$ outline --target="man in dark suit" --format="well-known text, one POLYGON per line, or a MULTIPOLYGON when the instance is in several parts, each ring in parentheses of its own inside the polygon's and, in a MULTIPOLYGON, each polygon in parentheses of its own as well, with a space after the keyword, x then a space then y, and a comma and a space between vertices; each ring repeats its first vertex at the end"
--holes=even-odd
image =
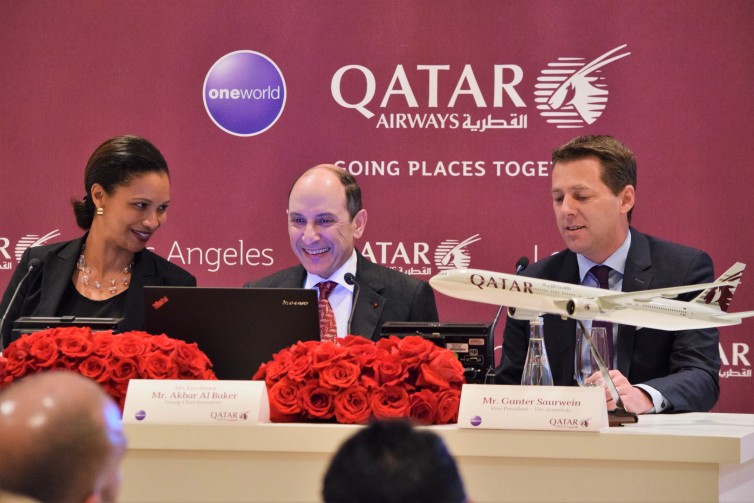
POLYGON ((337 283, 328 298, 334 312, 338 337, 343 337, 349 333, 375 339, 379 336, 382 324, 388 321, 438 321, 438 316, 433 291, 427 283, 369 261, 356 250, 354 242, 363 235, 367 220, 367 212, 362 207, 361 192, 354 177, 345 170, 333 165, 318 165, 305 172, 294 184, 289 194, 288 207, 288 228, 291 246, 300 264, 256 281, 246 283, 245 287, 316 288, 319 283, 329 281, 337 283), (355 276, 355 285, 350 284, 345 278, 355 276))
MULTIPOLYGON (((586 136, 575 139, 553 151, 552 195, 556 221, 567 249, 534 264, 524 271, 524 275, 575 284, 599 286, 592 267, 609 266, 609 288, 626 292, 712 282, 714 278, 712 260, 704 252, 644 235, 629 226, 635 200, 636 164, 633 152, 611 136, 586 136)), ((708 411, 716 404, 719 394, 719 358, 717 329, 669 331, 641 328, 641 319, 636 319, 637 326, 615 325, 611 377, 627 410, 634 413, 708 411)), ((555 385, 574 385, 575 320, 549 315, 544 317, 544 338, 555 385)), ((504 334, 502 362, 496 371, 496 383, 519 384, 528 346, 528 322, 508 318, 504 334)), ((616 406, 607 392, 608 410, 616 406)))

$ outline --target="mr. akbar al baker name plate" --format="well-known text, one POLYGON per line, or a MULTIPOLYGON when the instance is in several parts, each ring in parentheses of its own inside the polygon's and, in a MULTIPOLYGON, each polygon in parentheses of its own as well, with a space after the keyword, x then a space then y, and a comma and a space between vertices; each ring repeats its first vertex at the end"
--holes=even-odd
POLYGON ((149 380, 131 379, 129 385, 123 415, 123 422, 134 424, 159 423, 248 425, 269 422, 269 405, 265 381, 168 380, 149 380))
POLYGON ((603 431, 609 429, 604 389, 599 387, 526 386, 484 385, 465 384, 462 390, 458 421, 458 428, 504 429, 575 431, 603 431))

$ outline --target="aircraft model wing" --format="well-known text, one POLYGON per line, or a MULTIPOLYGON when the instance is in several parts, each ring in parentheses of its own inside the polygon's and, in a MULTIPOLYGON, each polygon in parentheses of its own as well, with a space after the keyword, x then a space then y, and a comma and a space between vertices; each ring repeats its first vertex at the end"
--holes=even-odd
POLYGON ((743 318, 754 317, 754 311, 741 311, 743 312, 725 313, 721 312, 720 314, 716 314, 712 315, 713 318, 723 320, 738 320, 743 318))
POLYGON ((726 281, 718 281, 710 283, 680 286, 631 292, 620 292, 608 293, 599 297, 600 305, 613 309, 620 309, 622 304, 633 302, 646 303, 662 298, 667 299, 675 298, 679 294, 703 290, 709 288, 732 285, 733 283, 726 281))

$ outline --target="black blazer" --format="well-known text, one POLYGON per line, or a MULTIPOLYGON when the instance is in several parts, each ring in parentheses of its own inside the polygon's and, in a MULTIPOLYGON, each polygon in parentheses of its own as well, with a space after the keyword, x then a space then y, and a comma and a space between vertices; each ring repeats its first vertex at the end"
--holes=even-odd
MULTIPOLYGON (((709 411, 715 404, 719 396, 719 377, 720 361, 718 345, 719 333, 717 329, 665 331, 619 324, 616 350, 618 370, 633 384, 646 384, 658 390, 669 402, 669 412, 709 411)), ((705 252, 654 238, 631 229, 631 241, 621 290, 628 292, 709 282, 714 281, 712 260, 705 252)), ((544 338, 555 385, 574 385, 575 319, 562 320, 559 316, 545 315, 544 338)), ((496 383, 519 385, 528 346, 528 322, 508 318, 505 326, 501 364, 496 371, 496 383)), ((567 249, 531 265, 522 275, 575 284, 580 282, 576 254, 567 249)), ((681 300, 691 300, 697 293, 681 296, 681 300)))
MULTIPOLYGON (((75 269, 85 237, 71 241, 30 248, 25 251, 3 296, 0 313, 4 313, 17 286, 28 269, 28 263, 33 257, 42 260, 42 266, 33 270, 20 289, 11 309, 8 313, 1 335, 4 348, 9 344, 13 322, 18 318, 24 316, 60 316, 57 311, 75 269)), ((143 287, 161 285, 184 286, 197 286, 195 277, 180 267, 171 263, 148 250, 145 249, 135 255, 130 284, 126 294, 123 330, 141 330, 144 326, 144 310, 143 287)))
MULTIPOLYGON (((438 322, 438 315, 433 291, 428 283, 399 272, 371 262, 358 253, 356 278, 359 285, 360 291, 352 318, 351 333, 375 340, 379 337, 382 324, 388 321, 417 321, 438 322)), ((244 287, 289 288, 303 288, 307 273, 304 267, 299 264, 256 281, 246 283, 244 287)))

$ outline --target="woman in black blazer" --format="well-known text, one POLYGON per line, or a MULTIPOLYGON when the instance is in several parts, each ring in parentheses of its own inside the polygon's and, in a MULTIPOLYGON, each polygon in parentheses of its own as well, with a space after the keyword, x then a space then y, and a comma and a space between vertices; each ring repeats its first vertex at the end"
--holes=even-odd
POLYGON ((190 273, 147 250, 147 242, 165 221, 170 197, 170 184, 168 167, 161 153, 145 139, 137 136, 126 135, 109 139, 97 148, 88 161, 85 172, 86 197, 72 202, 78 226, 88 231, 81 239, 27 249, 13 275, 0 305, 0 313, 8 313, 3 320, 0 349, 10 344, 13 321, 22 316, 61 316, 125 318, 123 330, 143 329, 144 320, 143 287, 149 285, 196 286, 196 279, 190 273), (20 284, 17 297, 11 304, 11 298, 20 284))

